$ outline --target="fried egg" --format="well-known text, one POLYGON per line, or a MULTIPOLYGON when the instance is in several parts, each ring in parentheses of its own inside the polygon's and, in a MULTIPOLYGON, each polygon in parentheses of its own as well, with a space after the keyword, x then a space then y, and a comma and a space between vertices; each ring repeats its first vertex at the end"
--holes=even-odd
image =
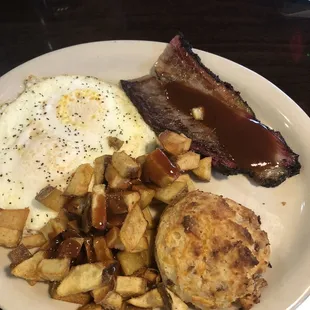
POLYGON ((71 175, 78 166, 83 163, 92 163, 95 158, 104 154, 111 154, 115 151, 108 144, 108 136, 116 137, 124 142, 121 149, 134 157, 144 154, 152 149, 155 145, 155 134, 144 122, 137 110, 119 87, 88 76, 59 76, 41 79, 31 78, 25 84, 25 89, 13 102, 1 105, 0 114, 0 208, 30 208, 30 213, 27 223, 26 228, 35 230, 40 228, 51 218, 56 217, 55 213, 34 200, 36 193, 49 184, 64 190, 71 175))

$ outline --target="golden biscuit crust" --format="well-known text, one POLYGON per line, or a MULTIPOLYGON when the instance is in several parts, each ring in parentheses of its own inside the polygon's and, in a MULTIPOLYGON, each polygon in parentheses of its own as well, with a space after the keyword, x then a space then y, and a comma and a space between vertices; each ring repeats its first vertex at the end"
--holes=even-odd
POLYGON ((230 307, 237 302, 244 309, 250 309, 253 304, 259 302, 260 288, 266 285, 266 281, 261 278, 262 273, 266 270, 269 262, 270 248, 267 234, 260 229, 260 221, 254 212, 229 199, 209 193, 195 191, 187 194, 184 198, 174 205, 168 206, 161 218, 156 239, 156 260, 164 281, 178 295, 185 301, 201 309, 213 309, 230 307))

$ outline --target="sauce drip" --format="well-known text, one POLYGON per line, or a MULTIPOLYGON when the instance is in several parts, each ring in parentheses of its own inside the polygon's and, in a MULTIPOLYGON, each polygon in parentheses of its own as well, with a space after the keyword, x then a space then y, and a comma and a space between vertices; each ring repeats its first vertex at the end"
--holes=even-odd
POLYGON ((166 84, 166 90, 167 98, 171 104, 175 106, 178 110, 188 115, 190 115, 193 108, 204 107, 204 116, 203 120, 196 120, 203 123, 210 128, 214 129, 216 135, 226 151, 232 156, 239 168, 247 170, 259 169, 268 166, 275 166, 278 164, 275 157, 277 153, 277 137, 272 134, 265 126, 256 120, 247 117, 237 112, 223 103, 218 99, 186 86, 180 83, 174 82, 166 84))

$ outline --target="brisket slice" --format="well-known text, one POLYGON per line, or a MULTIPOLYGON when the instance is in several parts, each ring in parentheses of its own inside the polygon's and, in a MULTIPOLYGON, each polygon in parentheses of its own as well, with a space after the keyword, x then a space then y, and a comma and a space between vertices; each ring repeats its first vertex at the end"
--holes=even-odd
POLYGON ((173 81, 182 82, 191 87, 207 94, 211 94, 225 104, 230 106, 242 116, 256 120, 254 113, 248 105, 233 88, 230 84, 223 82, 213 73, 202 64, 199 57, 193 53, 188 43, 180 36, 176 36, 170 43, 160 57, 154 68, 155 76, 149 75, 135 80, 121 81, 122 87, 147 124, 158 134, 165 130, 169 130, 183 134, 192 139, 192 150, 204 156, 211 156, 213 168, 226 175, 244 173, 250 176, 259 184, 266 187, 273 187, 279 185, 287 178, 299 173, 300 167, 298 160, 298 155, 291 150, 279 132, 269 130, 273 136, 277 152, 274 157, 279 158, 278 165, 257 169, 242 170, 237 165, 233 158, 221 144, 213 129, 209 128, 201 122, 197 121, 191 116, 180 111, 170 104, 167 98, 165 84, 173 81))

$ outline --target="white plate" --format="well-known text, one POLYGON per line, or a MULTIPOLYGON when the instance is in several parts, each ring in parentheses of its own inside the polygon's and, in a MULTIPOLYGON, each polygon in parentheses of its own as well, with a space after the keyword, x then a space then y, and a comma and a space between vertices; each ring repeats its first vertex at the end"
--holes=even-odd
MULTIPOLYGON (((225 180, 217 180, 213 178, 209 184, 199 184, 199 188, 229 197, 252 209, 261 216, 264 229, 268 232, 272 248, 271 262, 274 267, 265 274, 270 285, 263 292, 260 304, 254 307, 255 310, 271 310, 296 309, 309 293, 310 277, 310 198, 309 194, 310 184, 310 146, 309 142, 310 132, 310 119, 294 102, 275 86, 257 74, 235 63, 215 55, 201 51, 197 51, 205 64, 225 81, 232 83, 241 93, 243 98, 248 101, 259 119, 281 132, 293 150, 299 154, 302 167, 301 174, 289 179, 276 188, 270 189, 253 186, 244 176, 232 176, 225 180)), ((166 46, 162 43, 135 41, 107 41, 80 45, 56 51, 34 59, 12 70, 0 79, 0 102, 4 102, 15 97, 23 88, 23 80, 30 74, 41 76, 49 76, 63 74, 73 74, 92 75, 117 84, 120 79, 135 78, 148 73, 153 64, 166 46)), ((0 306, 5 310, 31 310, 39 307, 48 310, 56 309, 61 310, 76 309, 76 306, 49 299, 47 293, 47 285, 41 284, 31 287, 24 280, 14 279, 8 276, 9 261, 6 255, 7 251, 0 249, 0 306)))

